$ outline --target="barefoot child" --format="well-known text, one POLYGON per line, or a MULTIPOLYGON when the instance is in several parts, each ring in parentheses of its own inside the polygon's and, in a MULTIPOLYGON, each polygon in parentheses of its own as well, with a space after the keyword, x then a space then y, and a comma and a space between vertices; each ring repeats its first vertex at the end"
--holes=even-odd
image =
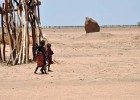
POLYGON ((54 54, 51 48, 51 44, 49 42, 46 46, 46 59, 48 67, 48 71, 52 71, 50 69, 50 65, 53 64, 52 57, 53 53, 54 54))
POLYGON ((37 71, 40 66, 41 68, 41 70, 40 70, 42 74, 45 73, 46 73, 46 66, 45 68, 46 62, 46 53, 45 55, 46 51, 46 50, 44 46, 45 45, 45 41, 43 39, 40 43, 40 44, 37 48, 37 55, 36 60, 37 62, 37 66, 34 73, 36 74, 37 71))

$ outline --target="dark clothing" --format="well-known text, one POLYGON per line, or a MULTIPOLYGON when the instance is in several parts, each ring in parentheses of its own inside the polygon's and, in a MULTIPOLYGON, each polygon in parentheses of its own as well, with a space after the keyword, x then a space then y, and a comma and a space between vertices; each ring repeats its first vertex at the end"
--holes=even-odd
POLYGON ((48 63, 49 64, 53 64, 52 57, 53 53, 54 54, 52 50, 50 49, 52 48, 48 48, 46 51, 46 60, 48 63))

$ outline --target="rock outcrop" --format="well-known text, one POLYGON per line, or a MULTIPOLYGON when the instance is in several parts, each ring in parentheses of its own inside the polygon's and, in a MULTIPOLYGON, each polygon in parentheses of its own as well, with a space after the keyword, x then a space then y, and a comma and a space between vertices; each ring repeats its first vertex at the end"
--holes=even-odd
POLYGON ((85 29, 86 33, 97 32, 101 31, 100 30, 100 27, 96 21, 91 18, 86 17, 85 24, 85 29))

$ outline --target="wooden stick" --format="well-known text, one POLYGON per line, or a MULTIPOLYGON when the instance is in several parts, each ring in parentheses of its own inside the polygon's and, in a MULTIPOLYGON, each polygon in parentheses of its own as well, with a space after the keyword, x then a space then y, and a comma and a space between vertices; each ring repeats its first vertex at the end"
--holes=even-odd
MULTIPOLYGON (((40 10, 39 5, 37 5, 38 13, 38 18, 40 21, 40 10)), ((39 1, 37 0, 37 4, 39 1)))
MULTIPOLYGON (((23 33, 22 28, 23 30, 22 19, 21 21, 22 17, 22 11, 19 7, 18 12, 18 17, 20 21, 20 30, 19 35, 20 33, 18 40, 18 41, 20 44, 19 46, 18 44, 19 51, 19 55, 18 64, 21 64, 22 58, 22 53, 23 47, 22 49, 23 45, 22 41, 23 39, 22 40, 23 33)), ((20 2, 20 1, 19 0, 19 2, 20 2)))
POLYGON ((32 39, 33 43, 32 48, 33 58, 34 62, 36 59, 36 49, 37 40, 36 36, 37 38, 35 28, 36 28, 36 24, 34 20, 32 15, 30 14, 29 20, 31 25, 32 33, 32 39))
POLYGON ((1 49, 1 43, 0 45, 0 62, 2 62, 2 58, 1 49))
POLYGON ((27 8, 25 4, 26 3, 25 0, 23 0, 22 3, 23 12, 24 20, 24 24, 23 37, 23 53, 22 62, 23 64, 25 60, 26 50, 26 42, 27 38, 26 40, 27 34, 27 18, 26 20, 27 16, 27 8))
MULTIPOLYGON (((13 43, 14 45, 13 41, 10 30, 8 20, 9 19, 8 16, 9 18, 8 14, 8 12, 5 17, 6 24, 6 28, 8 32, 9 38, 10 49, 11 53, 13 49, 13 43)), ((5 0, 5 10, 7 10, 9 6, 9 4, 8 0, 5 0)), ((13 57, 12 55, 12 59, 13 61, 13 57)))
MULTIPOLYGON (((5 52, 5 48, 6 46, 4 36, 5 31, 4 33, 3 20, 3 16, 5 15, 1 14, 1 21, 2 31, 2 35, 3 47, 3 60, 6 61, 5 52)), ((4 7, 4 2, 3 4, 3 9, 4 7)))

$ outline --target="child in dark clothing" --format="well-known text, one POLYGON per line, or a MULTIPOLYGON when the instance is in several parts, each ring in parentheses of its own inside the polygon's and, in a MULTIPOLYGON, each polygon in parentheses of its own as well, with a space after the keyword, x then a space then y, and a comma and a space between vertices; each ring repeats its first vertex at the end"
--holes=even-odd
POLYGON ((53 64, 52 57, 52 56, 54 53, 51 48, 51 44, 49 42, 46 46, 46 60, 48 64, 47 67, 48 65, 48 71, 52 71, 50 69, 50 65, 53 64))
POLYGON ((37 48, 37 55, 36 59, 37 63, 37 66, 34 73, 36 74, 37 71, 40 66, 41 68, 41 70, 40 70, 42 74, 45 73, 46 73, 46 66, 45 68, 46 62, 46 50, 44 46, 45 45, 45 41, 43 39, 40 43, 40 44, 37 48))

